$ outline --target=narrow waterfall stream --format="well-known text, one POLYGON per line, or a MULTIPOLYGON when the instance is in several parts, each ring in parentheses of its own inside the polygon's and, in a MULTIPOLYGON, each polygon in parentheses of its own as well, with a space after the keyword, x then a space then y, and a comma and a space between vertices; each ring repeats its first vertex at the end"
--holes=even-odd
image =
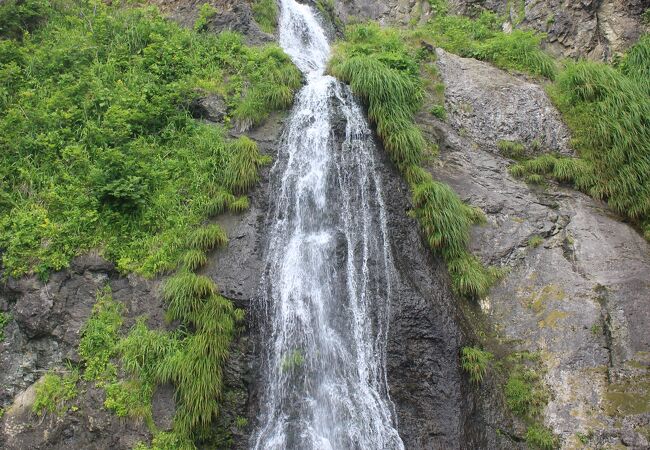
POLYGON ((398 433, 394 409, 389 397, 385 369, 385 351, 392 278, 396 276, 390 250, 380 181, 376 169, 373 138, 363 113, 346 86, 324 73, 329 55, 329 46, 325 33, 310 7, 292 0, 281 0, 280 44, 304 74, 307 82, 297 96, 272 176, 274 201, 271 218, 267 263, 260 303, 265 318, 263 383, 257 429, 250 445, 256 449, 404 449, 398 433))

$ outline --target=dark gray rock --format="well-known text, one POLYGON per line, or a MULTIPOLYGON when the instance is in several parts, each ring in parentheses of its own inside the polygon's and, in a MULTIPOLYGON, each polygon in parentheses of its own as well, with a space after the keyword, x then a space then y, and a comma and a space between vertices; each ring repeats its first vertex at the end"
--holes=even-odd
POLYGON ((227 113, 227 106, 223 97, 217 94, 208 94, 200 93, 199 97, 190 103, 189 110, 194 118, 205 120, 216 123, 220 123, 227 113))
MULTIPOLYGON (((467 139, 466 143, 480 144, 482 150, 497 152, 498 141, 505 140, 520 142, 530 148, 534 142, 543 150, 568 155, 573 153, 568 146, 570 135, 560 116, 548 98, 543 88, 522 78, 517 78, 488 64, 473 59, 459 58, 440 49, 436 49, 437 64, 440 68, 445 86, 445 97, 446 107, 449 112, 448 123, 461 135, 467 139), (463 79, 463 84, 453 80, 463 79)), ((426 112, 421 119, 426 120, 426 112)))

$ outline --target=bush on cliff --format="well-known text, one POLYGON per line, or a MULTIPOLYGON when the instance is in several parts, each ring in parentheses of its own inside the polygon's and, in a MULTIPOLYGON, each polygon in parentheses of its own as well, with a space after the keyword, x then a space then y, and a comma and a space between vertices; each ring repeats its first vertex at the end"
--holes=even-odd
POLYGON ((56 1, 24 0, 0 5, 0 30, 7 39, 0 40, 0 238, 5 276, 34 272, 42 276, 66 266, 73 256, 96 247, 123 270, 149 275, 174 268, 182 255, 183 237, 210 215, 228 208, 239 210, 248 203, 231 195, 244 193, 256 179, 258 166, 268 163, 251 140, 229 141, 223 128, 198 122, 188 115, 188 105, 200 90, 223 95, 233 119, 251 124, 261 122, 272 110, 289 107, 302 76, 278 46, 248 47, 237 33, 207 34, 184 29, 165 19, 153 8, 120 8, 93 1, 56 1))

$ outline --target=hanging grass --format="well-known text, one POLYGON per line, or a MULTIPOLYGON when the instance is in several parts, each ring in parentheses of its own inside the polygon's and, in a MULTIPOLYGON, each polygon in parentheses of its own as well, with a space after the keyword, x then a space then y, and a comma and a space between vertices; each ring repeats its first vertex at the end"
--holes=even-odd
POLYGON ((542 155, 536 158, 521 161, 510 168, 512 176, 523 177, 529 182, 542 183, 545 177, 568 183, 597 199, 606 201, 609 207, 640 226, 646 237, 650 239, 650 127, 647 120, 650 115, 650 86, 648 80, 650 61, 650 37, 646 36, 633 46, 617 67, 602 63, 583 61, 569 63, 558 76, 556 82, 549 90, 553 100, 563 114, 573 133, 573 144, 580 158, 569 158, 552 155, 542 155))
POLYGON ((207 298, 217 293, 217 289, 213 281, 204 276, 197 275, 191 272, 181 271, 166 281, 163 287, 163 296, 167 304, 167 316, 169 320, 186 320, 191 318, 195 314, 202 309, 207 298))
POLYGON ((231 143, 233 156, 227 167, 225 175, 225 184, 228 189, 236 193, 241 193, 246 191, 252 187, 259 179, 258 171, 260 167, 270 162, 270 158, 260 155, 257 144, 252 140, 244 136, 231 143))
POLYGON ((219 246, 223 246, 227 244, 228 240, 227 235, 223 229, 218 224, 210 224, 196 229, 189 233, 186 238, 185 243, 186 247, 191 249, 207 251, 219 246))
POLYGON ((248 197, 244 196, 240 196, 242 197, 239 197, 229 205, 229 210, 236 213, 240 213, 248 209, 250 205, 248 197))
POLYGON ((278 22, 278 16, 279 12, 277 2, 276 0, 255 0, 252 5, 253 17, 263 31, 267 33, 274 33, 276 30, 278 22))
POLYGON ((182 268, 186 269, 188 271, 194 271, 202 267, 207 263, 207 257, 204 251, 197 249, 191 249, 186 251, 183 255, 181 259, 182 268))
POLYGON ((469 374, 471 381, 477 384, 481 383, 488 370, 489 363, 494 357, 492 354, 477 347, 463 347, 461 350, 461 366, 463 370, 469 374))

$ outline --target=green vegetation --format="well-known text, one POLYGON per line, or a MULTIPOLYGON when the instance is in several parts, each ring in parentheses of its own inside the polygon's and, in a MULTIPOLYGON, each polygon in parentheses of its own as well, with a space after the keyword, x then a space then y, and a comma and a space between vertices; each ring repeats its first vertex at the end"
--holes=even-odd
POLYGON ((43 0, 7 0, 0 9, 0 38, 11 39, 21 39, 25 33, 33 31, 44 19, 49 14, 51 9, 49 1, 43 0))
MULTIPOLYGON (((410 185, 413 196, 414 215, 420 222, 429 246, 443 256, 447 262, 454 288, 462 296, 479 297, 485 294, 498 275, 497 271, 484 268, 480 262, 467 251, 470 225, 485 219, 475 209, 465 205, 449 187, 432 179, 431 175, 421 167, 426 159, 431 156, 429 147, 420 130, 414 123, 413 115, 420 108, 424 94, 420 77, 420 67, 415 51, 408 47, 398 32, 391 29, 383 29, 374 24, 352 26, 346 33, 346 40, 337 44, 330 62, 330 72, 350 85, 353 91, 361 96, 367 103, 369 118, 375 123, 377 131, 391 157, 410 185)), ((423 62, 424 58, 421 53, 418 58, 423 62)))
POLYGON ((243 128, 263 121, 272 110, 289 106, 301 81, 300 73, 277 46, 247 47, 238 34, 227 32, 216 35, 186 30, 163 18, 155 9, 111 7, 101 1, 7 1, 0 6, 0 34, 11 39, 0 40, 0 235, 0 245, 6 277, 34 272, 45 278, 50 271, 65 267, 74 256, 96 248, 123 271, 133 271, 148 276, 175 269, 184 254, 183 238, 210 216, 228 209, 239 211, 247 206, 246 198, 234 198, 257 180, 254 170, 269 160, 260 156, 254 143, 244 138, 230 142, 223 127, 203 124, 191 118, 187 108, 192 99, 210 92, 223 95, 229 108, 226 124, 234 122, 243 128))
POLYGON ((209 22, 218 12, 218 11, 215 7, 208 3, 204 3, 199 9, 199 14, 194 24, 194 31, 201 31, 205 30, 209 22))
POLYGON ((76 385, 79 378, 79 372, 75 369, 70 369, 68 373, 63 376, 53 372, 49 372, 40 380, 36 386, 35 400, 32 406, 32 411, 40 416, 46 413, 54 413, 60 416, 69 410, 69 402, 77 396, 77 390, 76 385))
POLYGON ((465 372, 469 374, 471 381, 477 384, 481 383, 488 369, 489 360, 493 359, 493 355, 486 351, 476 347, 463 347, 461 351, 461 366, 465 372))
POLYGON ((5 312, 0 312, 0 342, 5 339, 4 338, 4 329, 7 324, 11 321, 11 315, 5 312))
POLYGON ((81 337, 78 352, 84 366, 83 379, 87 381, 97 381, 101 383, 113 380, 118 370, 110 360, 115 356, 115 349, 119 339, 118 332, 122 325, 123 304, 113 301, 109 287, 105 289, 97 294, 97 301, 93 308, 92 314, 81 330, 81 337))
POLYGON ((278 13, 279 15, 278 5, 276 0, 256 0, 252 5, 252 9, 254 18, 264 32, 269 33, 275 33, 278 23, 278 13))
POLYGON ((439 7, 442 13, 438 14, 426 24, 413 30, 408 37, 412 39, 424 39, 450 52, 465 57, 469 57, 490 62, 501 68, 510 69, 548 78, 553 80, 557 71, 556 65, 552 57, 541 50, 539 45, 543 36, 530 31, 516 29, 509 33, 504 33, 501 29, 502 19, 495 13, 484 11, 475 20, 464 16, 446 15, 446 7, 439 7))
POLYGON ((536 248, 544 242, 544 239, 539 235, 534 235, 530 237, 528 241, 528 245, 533 248, 536 248))
POLYGON ((506 157, 511 159, 518 160, 525 156, 525 149, 523 144, 519 142, 503 140, 499 140, 497 144, 498 149, 502 155, 506 157))
POLYGON ((535 424, 528 427, 525 437, 526 443, 530 448, 544 450, 551 450, 557 447, 556 439, 550 429, 535 424))
POLYGON ((539 385, 540 380, 538 375, 534 369, 521 366, 514 369, 511 373, 506 384, 505 389, 506 401, 510 409, 515 413, 523 417, 534 417, 540 414, 547 402, 547 395, 539 385))
POLYGON ((304 363, 305 359, 301 351, 295 348, 290 354, 285 356, 282 361, 281 367, 282 371, 289 372, 293 371, 301 367, 304 363))
POLYGON ((595 198, 605 200, 611 208, 644 228, 646 238, 650 239, 650 136, 647 120, 650 114, 650 37, 646 35, 639 43, 632 47, 619 64, 612 66, 602 63, 582 61, 569 64, 558 76, 556 83, 549 90, 554 101, 563 114, 573 133, 573 144, 580 158, 569 158, 549 154, 521 162, 511 167, 511 173, 516 176, 550 177, 560 182, 567 182, 595 198))
POLYGON ((437 104, 432 107, 431 106, 430 112, 431 114, 441 120, 446 120, 446 113, 444 105, 437 104))

